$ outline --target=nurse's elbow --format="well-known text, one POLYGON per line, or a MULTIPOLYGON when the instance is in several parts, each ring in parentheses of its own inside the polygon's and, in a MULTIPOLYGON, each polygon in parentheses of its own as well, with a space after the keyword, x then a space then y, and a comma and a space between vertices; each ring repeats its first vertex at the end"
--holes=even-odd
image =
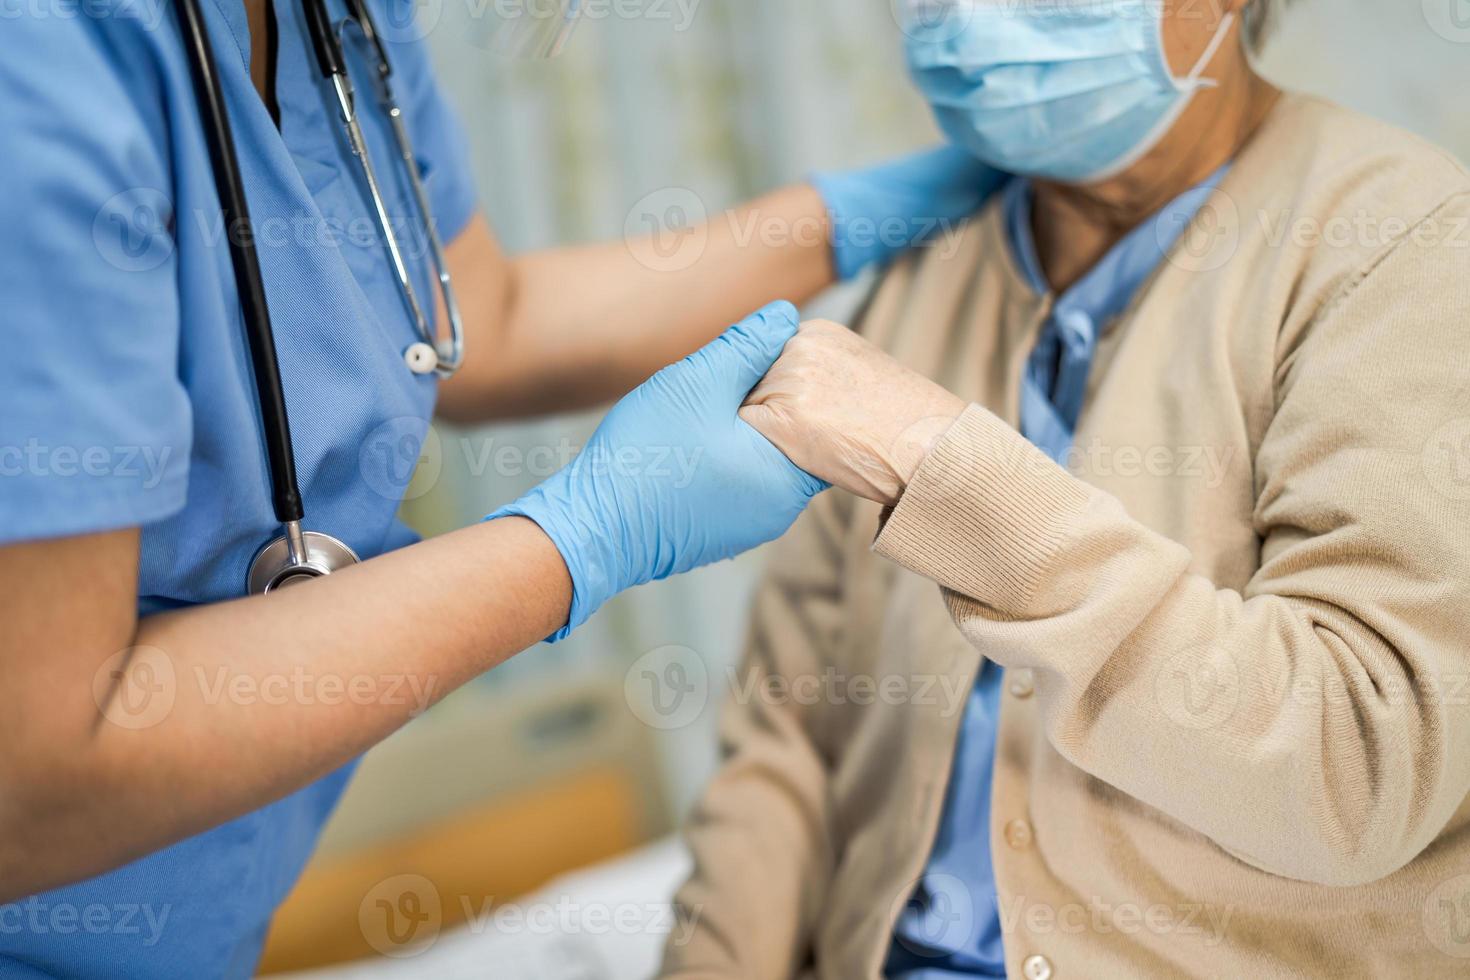
POLYGON ((0 905, 105 870, 105 865, 93 866, 99 845, 103 845, 117 821, 121 803, 98 776, 97 752, 88 745, 90 740, 66 741, 57 738, 52 746, 41 745, 39 740, 15 739, 0 750, 0 850, 0 905))
POLYGON ((34 893, 46 885, 44 867, 47 851, 44 829, 51 807, 42 803, 41 796, 27 787, 35 784, 20 781, 34 778, 28 768, 18 771, 9 759, 0 759, 0 777, 5 788, 0 793, 0 906, 34 893))
POLYGON ((26 884, 38 869, 29 866, 36 859, 33 853, 28 855, 22 834, 25 821, 14 813, 8 802, 0 802, 0 907, 36 892, 26 884))
POLYGON ((104 870, 114 862, 97 863, 107 852, 147 773, 143 746, 136 740, 110 738, 113 727, 100 712, 90 684, 77 696, 27 697, 38 709, 24 712, 0 742, 0 904, 104 870))

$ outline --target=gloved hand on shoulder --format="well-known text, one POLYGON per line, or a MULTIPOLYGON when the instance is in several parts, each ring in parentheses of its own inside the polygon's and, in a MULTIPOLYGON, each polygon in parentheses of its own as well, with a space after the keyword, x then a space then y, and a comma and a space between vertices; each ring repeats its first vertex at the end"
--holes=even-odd
POLYGON ((945 145, 862 170, 816 175, 810 180, 822 196, 832 221, 832 245, 839 278, 849 280, 871 265, 886 263, 910 247, 952 232, 961 221, 976 211, 1007 181, 1009 176, 984 164, 961 147, 945 145))

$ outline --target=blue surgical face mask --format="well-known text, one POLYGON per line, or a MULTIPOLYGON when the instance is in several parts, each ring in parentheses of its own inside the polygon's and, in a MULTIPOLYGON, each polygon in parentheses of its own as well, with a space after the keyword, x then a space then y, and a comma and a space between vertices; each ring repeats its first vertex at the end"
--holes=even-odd
POLYGON ((1163 0, 898 0, 904 7, 907 56, 913 79, 931 104, 945 135, 997 169, 1072 183, 1089 183, 1107 179, 1129 168, 1156 146, 1187 106, 1196 90, 1215 83, 1199 78, 1228 34, 1234 15, 1226 15, 1198 64, 1183 80, 1173 76, 1162 43, 1163 0))

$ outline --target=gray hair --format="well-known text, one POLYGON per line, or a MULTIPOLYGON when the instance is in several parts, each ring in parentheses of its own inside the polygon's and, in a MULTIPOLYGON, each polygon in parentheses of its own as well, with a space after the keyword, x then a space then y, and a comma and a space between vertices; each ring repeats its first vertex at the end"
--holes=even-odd
POLYGON ((1282 8, 1296 0, 1253 0, 1245 7, 1243 19, 1246 43, 1252 52, 1258 53, 1263 49, 1271 34, 1275 29, 1282 8))

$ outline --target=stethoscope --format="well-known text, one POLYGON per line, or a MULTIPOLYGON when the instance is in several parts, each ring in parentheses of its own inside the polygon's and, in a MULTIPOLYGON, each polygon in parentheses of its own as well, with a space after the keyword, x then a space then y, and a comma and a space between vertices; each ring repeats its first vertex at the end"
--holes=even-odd
MULTIPOLYGON (((450 378, 465 362, 465 332, 442 244, 400 107, 392 91, 392 64, 364 0, 346 0, 348 17, 334 25, 323 0, 300 0, 322 77, 331 83, 350 147, 360 164, 397 283, 419 336, 402 354, 412 373, 450 378), (359 120, 342 38, 352 36, 373 68, 373 90, 389 121, 428 243, 450 327, 447 345, 440 341, 415 288, 384 201, 359 120)), ((360 562, 358 554, 334 536, 301 528, 305 513, 297 480, 291 433, 265 288, 225 100, 198 0, 178 0, 179 17, 213 169, 227 235, 260 410, 263 443, 270 470, 270 501, 284 533, 257 551, 244 582, 249 595, 259 595, 307 582, 360 562)), ((494 46, 516 56, 550 57, 560 52, 584 10, 584 0, 552 0, 549 8, 523 11, 501 34, 494 46)))
MULTIPOLYGON (((390 80, 392 71, 382 40, 362 0, 346 0, 348 15, 335 29, 323 0, 302 0, 319 70, 333 87, 352 151, 360 162, 389 256, 420 339, 404 349, 405 363, 416 374, 449 377, 462 366, 464 355, 463 327, 443 251, 416 160, 390 80), (349 32, 357 33, 374 68, 374 84, 379 102, 389 119, 426 233, 449 323, 449 343, 441 345, 414 287, 386 207, 357 115, 354 95, 341 40, 349 32)), ((297 479, 290 426, 263 279, 230 122, 212 50, 198 0, 179 0, 177 7, 223 215, 236 279, 262 421, 262 439, 270 471, 273 510, 285 533, 260 548, 249 568, 246 586, 248 594, 269 593, 328 575, 361 560, 349 546, 329 534, 303 530, 304 507, 297 479)))

